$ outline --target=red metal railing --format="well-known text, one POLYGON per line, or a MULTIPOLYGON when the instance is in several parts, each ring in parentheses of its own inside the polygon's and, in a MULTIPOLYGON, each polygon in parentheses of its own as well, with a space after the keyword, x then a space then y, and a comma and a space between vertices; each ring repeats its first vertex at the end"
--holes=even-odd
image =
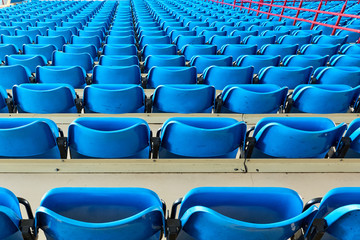
MULTIPOLYGON (((232 3, 228 3, 223 0, 207 0, 209 1, 238 8, 245 10, 249 13, 251 11, 256 12, 257 17, 261 13, 267 15, 267 19, 268 17, 273 16, 279 17, 279 22, 283 18, 291 19, 294 20, 293 25, 295 25, 297 21, 299 21, 311 23, 311 30, 315 25, 319 25, 331 28, 333 29, 331 35, 335 34, 336 30, 344 30, 359 33, 360 35, 360 30, 349 27, 345 27, 339 26, 342 17, 346 17, 356 19, 360 19, 359 15, 345 14, 344 12, 346 8, 348 0, 320 0, 316 1, 312 0, 273 0, 269 1, 259 0, 236 0, 232 3), (321 8, 331 1, 340 1, 344 3, 340 12, 334 12, 322 11, 321 8), (319 14, 325 14, 333 16, 337 16, 336 24, 328 24, 316 21, 319 14), (303 8, 302 6, 304 2, 319 2, 317 9, 311 9, 303 8), (301 18, 299 17, 300 12, 311 12, 316 14, 312 20, 301 18), (289 16, 284 15, 285 9, 297 10, 295 17, 289 16), (275 8, 281 8, 281 12, 282 13, 278 14, 271 12, 275 8), (262 11, 260 7, 267 6, 270 8, 266 11, 262 11), (257 4, 257 8, 252 8, 253 4, 257 4), (298 7, 294 7, 295 3, 299 3, 298 7), (292 3, 292 6, 288 6, 288 3, 292 3), (248 6, 244 6, 247 2, 248 6)), ((360 37, 358 41, 360 43, 360 37)), ((357 1, 360 2, 360 0, 357 1)))

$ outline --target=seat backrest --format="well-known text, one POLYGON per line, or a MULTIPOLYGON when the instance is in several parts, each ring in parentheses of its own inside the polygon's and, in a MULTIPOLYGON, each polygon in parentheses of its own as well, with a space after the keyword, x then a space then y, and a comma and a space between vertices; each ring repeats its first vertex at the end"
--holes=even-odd
POLYGON ((41 67, 37 67, 36 70, 36 82, 41 83, 61 83, 68 84, 75 88, 83 88, 86 84, 85 80, 86 76, 86 72, 85 71, 82 67, 78 66, 45 66, 41 67))
POLYGON ((89 53, 65 53, 57 51, 55 51, 54 53, 53 51, 52 61, 52 65, 55 66, 80 66, 84 68, 84 69, 87 73, 92 72, 93 66, 93 59, 89 53))
POLYGON ((94 67, 93 78, 93 83, 96 84, 138 84, 138 86, 141 82, 141 74, 139 66, 135 65, 120 67, 122 66, 107 66, 99 65, 94 67))

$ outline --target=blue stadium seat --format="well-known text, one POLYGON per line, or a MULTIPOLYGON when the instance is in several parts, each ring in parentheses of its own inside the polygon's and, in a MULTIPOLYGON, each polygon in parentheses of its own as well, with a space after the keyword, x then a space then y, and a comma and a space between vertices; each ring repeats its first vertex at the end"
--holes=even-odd
POLYGON ((135 55, 102 55, 99 60, 99 65, 108 66, 124 66, 139 65, 139 60, 137 56, 135 55))
POLYGON ((342 45, 346 43, 347 41, 347 36, 341 37, 343 36, 335 36, 319 35, 314 37, 313 42, 315 44, 334 44, 334 45, 338 44, 342 45))
MULTIPOLYGON (((60 159, 60 151, 57 144, 57 140, 59 137, 59 130, 56 124, 51 120, 43 118, 0 118, 0 139, 2 139, 2 143, 0 149, 0 156, 3 158, 30 158, 34 159, 39 158, 53 158, 60 159)), ((2 230, 0 234, 4 232, 2 230)))
POLYGON ((260 49, 263 45, 270 44, 274 44, 276 39, 276 37, 274 36, 248 36, 243 39, 243 43, 246 44, 257 45, 258 49, 260 49))
POLYGON ((240 56, 245 55, 256 55, 257 49, 257 45, 253 45, 245 44, 247 45, 239 44, 226 44, 228 45, 223 45, 219 51, 221 55, 226 55, 231 56, 234 58, 232 59, 236 59, 240 56))
POLYGON ((0 86, 5 89, 12 89, 13 86, 17 84, 28 83, 29 83, 29 78, 30 76, 24 67, 20 65, 13 65, 11 66, 1 66, 0 69, 0 75, 2 76, 0 79, 0 86))
POLYGON ((46 66, 42 67, 37 67, 36 70, 36 82, 39 83, 62 83, 71 85, 74 88, 83 88, 86 84, 86 73, 84 69, 82 67, 78 66, 46 66))
POLYGON ((86 45, 91 44, 95 46, 97 51, 102 51, 102 48, 101 43, 102 45, 101 39, 97 36, 96 35, 92 36, 74 36, 74 34, 71 38, 70 43, 73 44, 84 44, 86 45))
POLYGON ((297 86, 301 84, 309 84, 311 76, 313 71, 313 67, 275 67, 271 66, 269 67, 263 68, 259 71, 258 78, 258 82, 262 84, 273 84, 277 85, 281 87, 288 87, 289 89, 293 89, 297 86))
POLYGON ((137 85, 141 84, 141 73, 140 69, 138 65, 122 66, 107 66, 99 65, 94 67, 94 69, 92 79, 92 83, 95 84, 137 84, 137 85))
POLYGON ((319 67, 326 66, 329 56, 311 55, 287 55, 289 56, 285 56, 283 60, 283 65, 289 67, 307 67, 311 66, 314 68, 312 69, 317 69, 319 67))
POLYGON ((0 60, 1 62, 5 61, 5 57, 6 55, 10 55, 17 54, 18 52, 18 50, 15 45, 11 44, 0 44, 0 60))
POLYGON ((105 43, 108 44, 135 44, 136 42, 134 36, 130 35, 128 36, 107 36, 105 40, 105 43))
POLYGON ((178 49, 182 49, 185 45, 190 44, 205 44, 205 37, 203 36, 181 36, 181 35, 177 37, 174 42, 178 49))
POLYGON ((38 27, 47 27, 49 29, 55 30, 56 24, 56 22, 37 22, 36 25, 38 27))
MULTIPOLYGON (((160 239, 164 228, 164 211, 162 207, 162 202, 156 194, 150 190, 141 188, 57 188, 51 190, 45 194, 36 213, 36 218, 39 228, 43 230, 47 238, 53 238, 57 239, 63 237, 68 239, 77 238, 116 239, 120 236, 126 239, 141 239, 145 240, 160 239)), ((75 123, 80 124, 86 120, 82 119, 75 123)), ((113 149, 119 149, 118 145, 113 149)))
POLYGON ((358 55, 335 55, 330 58, 329 63, 330 66, 345 66, 360 67, 360 56, 358 55))
POLYGON ((298 46, 297 44, 265 44, 267 45, 263 45, 259 51, 260 54, 263 55, 280 55, 282 60, 286 55, 295 55, 297 54, 298 46))
POLYGON ((5 29, 1 29, 1 26, 0 28, 0 35, 4 35, 11 36, 11 35, 10 31, 9 31, 5 29))
POLYGON ((356 55, 360 54, 360 47, 357 46, 357 44, 345 44, 341 46, 340 51, 341 54, 352 55, 356 55))
POLYGON ((248 151, 246 154, 246 158, 271 158, 275 157, 280 158, 324 158, 329 151, 331 147, 335 147, 340 140, 347 127, 345 123, 341 123, 337 127, 332 120, 326 118, 314 117, 289 117, 285 118, 279 117, 268 117, 260 120, 256 125, 253 134, 254 143, 253 148, 248 147, 248 151))
POLYGON ((231 35, 229 36, 239 36, 241 37, 241 41, 242 40, 247 37, 250 36, 258 36, 258 31, 243 31, 235 30, 229 34, 231 35))
POLYGON ((238 36, 223 36, 215 35, 209 39, 209 44, 216 45, 219 50, 222 46, 223 46, 227 44, 240 44, 240 37, 238 36))
POLYGON ((167 120, 157 134, 161 139, 161 143, 159 151, 159 157, 162 158, 235 158, 238 152, 243 146, 245 137, 246 125, 244 122, 238 122, 237 120, 230 118, 183 117, 174 117, 167 120))
POLYGON ((70 151, 71 158, 149 158, 150 150, 150 140, 151 134, 150 129, 146 121, 138 118, 110 118, 104 117, 98 118, 94 117, 86 117, 77 119, 69 125, 68 134, 68 144, 70 151), (95 142, 98 144, 93 144, 95 142))
POLYGON ((224 31, 215 31, 205 30, 198 35, 206 37, 205 38, 205 42, 208 43, 213 36, 226 36, 226 32, 224 31))
POLYGON ((87 73, 91 73, 93 68, 93 60, 90 54, 86 53, 65 53, 57 51, 55 51, 54 53, 53 51, 52 61, 52 65, 55 66, 80 66, 84 68, 84 69, 87 73))
POLYGON ((133 30, 123 31, 121 31, 111 30, 109 33, 110 36, 135 36, 135 34, 133 30))
POLYGON ((177 85, 175 84, 171 84, 169 85, 162 85, 157 87, 154 92, 152 99, 152 112, 182 113, 211 113, 214 105, 215 97, 215 87, 206 85, 184 84, 177 85))
POLYGON ((95 46, 91 44, 68 44, 63 46, 63 52, 71 54, 86 53, 90 55, 94 61, 96 61, 98 56, 98 54, 97 50, 95 46))
POLYGON ((335 45, 333 44, 306 44, 308 45, 303 45, 300 49, 300 53, 306 55, 317 55, 326 56, 324 55, 332 56, 339 53, 338 52, 340 47, 340 44, 335 45))
POLYGON ((217 30, 216 27, 203 27, 197 26, 192 30, 196 32, 196 35, 200 35, 200 33, 206 30, 209 31, 215 31, 217 30))
POLYGON ((74 89, 72 86, 65 84, 58 84, 52 83, 47 84, 43 83, 44 84, 27 84, 15 85, 12 90, 13 92, 14 103, 16 104, 19 113, 75 113, 80 112, 77 105, 76 101, 77 97, 74 89))
MULTIPOLYGON (((27 30, 39 30, 41 34, 39 35, 44 36, 45 36, 47 31, 49 28, 45 26, 46 27, 27 27, 27 30)), ((35 39, 36 41, 36 38, 35 39)))
POLYGON ((216 52, 217 48, 215 45, 201 44, 189 44, 187 45, 186 45, 180 50, 183 55, 185 56, 185 60, 188 61, 190 61, 192 57, 199 55, 216 55, 216 52))
POLYGON ((236 65, 242 67, 253 66, 254 68, 254 73, 258 74, 260 70, 265 67, 274 66, 279 66, 281 57, 280 56, 280 55, 275 56, 269 55, 243 55, 245 56, 240 56, 236 61, 236 65))
POLYGON ((135 45, 133 44, 105 44, 103 48, 103 54, 106 55, 137 55, 137 49, 135 45))
POLYGON ((10 36, 15 36, 15 30, 17 29, 21 29, 20 27, 14 26, 8 26, 6 27, 2 26, 1 29, 4 30, 8 30, 6 31, 10 32, 10 36))
POLYGON ((298 44, 300 48, 303 45, 312 43, 311 42, 311 35, 306 35, 304 36, 300 35, 298 36, 286 35, 284 36, 279 38, 278 41, 279 44, 298 44))
POLYGON ((216 112, 227 113, 255 114, 274 113, 281 111, 285 107, 285 103, 287 98, 288 88, 286 87, 280 87, 276 85, 270 84, 259 85, 257 84, 230 84, 225 87, 222 92, 220 98, 218 95, 217 101, 216 112))
POLYGON ((49 29, 47 32, 47 36, 53 36, 51 37, 61 36, 65 38, 65 42, 68 43, 70 42, 71 37, 73 34, 71 30, 53 30, 49 29))
POLYGON ((5 65, 11 66, 14 65, 20 65, 24 67, 26 69, 28 76, 31 76, 32 73, 35 73, 37 65, 38 66, 45 66, 47 61, 46 60, 42 55, 8 55, 10 56, 5 56, 5 65))
POLYGON ((46 60, 46 62, 52 61, 51 60, 52 54, 55 50, 56 52, 56 47, 54 45, 50 44, 27 44, 23 45, 23 53, 26 55, 39 55, 43 56, 46 60))
POLYGON ((344 84, 348 85, 352 87, 355 87, 360 85, 360 67, 352 67, 343 66, 339 67, 323 67, 317 68, 314 74, 313 80, 316 80, 315 84, 316 83, 323 84, 344 84))
MULTIPOLYGON (((61 27, 57 26, 56 28, 55 26, 55 31, 60 33, 61 32, 65 38, 66 38, 69 43, 70 40, 72 35, 78 35, 78 28, 77 28, 73 26, 65 27, 61 27), (69 31, 70 31, 70 35, 66 32, 69 31)), ((57 33, 54 34, 57 35, 57 33)), ((49 31, 48 34, 49 36, 49 31)), ((50 31, 52 31, 51 29, 50 31)))
MULTIPOLYGON (((181 240, 186 239, 210 239, 214 236, 221 236, 225 239, 290 239, 300 229, 305 227, 307 220, 316 212, 316 207, 312 206, 307 210, 303 212, 303 203, 301 198, 298 193, 290 189, 273 187, 201 187, 190 190, 182 199, 177 202, 181 203, 177 219, 181 220, 181 229, 177 239, 181 240)), ((172 212, 172 216, 174 219, 177 214, 172 212)), ((172 210, 176 210, 174 205, 172 210)))
POLYGON ((167 66, 176 67, 180 67, 185 66, 185 58, 184 56, 174 55, 151 55, 146 58, 144 62, 144 71, 147 72, 153 67, 155 66, 159 66, 163 67, 167 66))
POLYGON ((62 36, 37 36, 36 39, 36 44, 51 44, 55 46, 57 50, 61 51, 66 43, 66 41, 64 37, 62 36))
POLYGON ((347 85, 333 84, 321 84, 313 85, 306 84, 308 85, 300 85, 295 88, 292 94, 293 103, 292 105, 291 112, 296 112, 313 113, 320 114, 341 113, 345 113, 350 112, 353 107, 358 105, 358 101, 360 92, 360 86, 353 88, 347 85))
POLYGON ((92 37, 97 36, 102 41, 104 40, 105 36, 104 32, 100 29, 98 30, 80 30, 79 33, 79 37, 92 37))
POLYGON ((15 32, 15 36, 28 36, 30 39, 32 43, 34 43, 36 39, 37 34, 38 35, 42 35, 40 31, 38 30, 24 30, 16 29, 15 32))
POLYGON ((177 54, 177 50, 175 45, 171 44, 146 44, 143 48, 141 53, 144 58, 145 58, 151 55, 175 55, 177 54))
POLYGON ((29 36, 11 36, 1 35, 1 43, 4 44, 12 44, 16 46, 17 50, 18 50, 22 51, 23 47, 23 44, 31 44, 31 41, 29 36))
POLYGON ((261 36, 274 36, 276 37, 276 41, 281 37, 285 35, 290 35, 290 31, 288 30, 282 31, 266 30, 268 31, 263 31, 261 34, 261 36))
POLYGON ((93 84, 85 87, 84 92, 84 113, 107 113, 111 114, 128 113, 145 113, 145 94, 143 89, 139 85, 127 84, 93 84))
POLYGON ((195 67, 154 67, 150 69, 150 70, 147 77, 147 88, 156 88, 161 85, 178 84, 196 84, 197 80, 197 76, 196 69, 195 67))
POLYGON ((147 44, 171 44, 171 40, 170 40, 169 36, 147 36, 145 35, 144 37, 143 35, 139 41, 139 45, 140 49, 144 49, 142 48, 147 44))
POLYGON ((245 27, 241 26, 227 26, 225 25, 219 28, 217 28, 217 30, 224 31, 226 31, 227 35, 230 36, 231 32, 236 31, 234 30, 241 31, 245 31, 245 27))
POLYGON ((232 66, 232 62, 233 60, 231 56, 219 55, 197 55, 199 56, 194 56, 190 61, 190 66, 195 66, 198 74, 203 73, 204 70, 208 67, 212 65, 219 66, 232 66))

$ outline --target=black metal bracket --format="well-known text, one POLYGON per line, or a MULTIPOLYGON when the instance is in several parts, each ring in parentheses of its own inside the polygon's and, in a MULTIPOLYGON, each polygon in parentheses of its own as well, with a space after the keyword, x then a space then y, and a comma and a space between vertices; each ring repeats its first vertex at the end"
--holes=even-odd
POLYGON ((150 98, 146 97, 145 98, 145 113, 151 113, 152 109, 152 96, 148 97, 150 98))
POLYGON ((350 137, 342 137, 340 142, 339 145, 338 149, 336 150, 335 155, 334 157, 339 158, 344 158, 351 145, 351 141, 350 137))
POLYGON ((153 155, 153 159, 157 159, 158 157, 160 147, 161 143, 161 141, 160 137, 156 136, 157 137, 151 137, 151 143, 153 155))
POLYGON ((21 204, 24 206, 28 216, 28 219, 21 219, 19 224, 19 228, 22 234, 24 240, 32 240, 36 239, 35 234, 35 222, 31 207, 29 202, 25 199, 21 197, 17 197, 18 200, 20 204, 21 204))
POLYGON ((9 113, 14 113, 16 112, 15 105, 13 100, 14 99, 10 97, 5 99, 7 107, 8 107, 9 113))
POLYGON ((258 84, 259 82, 259 77, 257 73, 254 77, 253 75, 253 84, 258 84))
POLYGON ((171 209, 171 213, 170 217, 171 219, 175 219, 176 218, 176 214, 178 205, 180 205, 182 202, 183 198, 180 198, 175 201, 174 202, 171 209))
POLYGON ((222 112, 221 111, 221 110, 223 103, 222 95, 220 94, 216 97, 215 102, 215 111, 213 112, 218 113, 222 112))
POLYGON ((252 153, 256 143, 256 139, 253 137, 248 137, 247 135, 245 142, 246 140, 245 145, 245 159, 247 159, 251 158, 252 153))
POLYGON ((304 212, 312 206, 312 205, 320 203, 322 199, 322 197, 316 197, 318 198, 314 198, 308 201, 305 205, 303 209, 303 213, 304 212))
POLYGON ((310 79, 310 84, 316 84, 317 82, 317 78, 314 76, 313 75, 310 79))
POLYGON ((91 85, 92 83, 92 76, 86 75, 85 81, 87 85, 91 85))
POLYGON ((204 82, 203 74, 202 74, 198 76, 197 79, 197 84, 203 84, 204 82))
POLYGON ((75 105, 78 113, 81 113, 83 106, 82 99, 79 98, 75 98, 75 105))
POLYGON ((141 76, 141 85, 143 89, 146 89, 147 83, 147 77, 145 76, 141 76))
POLYGON ((68 158, 67 157, 67 138, 62 136, 56 139, 57 141, 57 145, 59 149, 61 158, 64 159, 68 158))
POLYGON ((311 236, 306 239, 317 240, 323 239, 322 238, 325 233, 327 228, 327 224, 326 220, 321 218, 322 219, 314 219, 314 220, 310 228, 309 234, 311 236))
POLYGON ((173 219, 170 218, 166 219, 166 231, 167 239, 170 240, 176 240, 177 237, 180 231, 181 227, 181 221, 178 219, 173 219))
POLYGON ((142 51, 137 50, 139 51, 137 51, 137 56, 140 62, 142 59, 142 51))
POLYGON ((29 82, 32 83, 36 83, 36 77, 34 76, 30 76, 29 78, 29 82))
POLYGON ((294 101, 289 95, 285 103, 284 110, 285 108, 285 113, 290 113, 291 110, 293 105, 294 101))

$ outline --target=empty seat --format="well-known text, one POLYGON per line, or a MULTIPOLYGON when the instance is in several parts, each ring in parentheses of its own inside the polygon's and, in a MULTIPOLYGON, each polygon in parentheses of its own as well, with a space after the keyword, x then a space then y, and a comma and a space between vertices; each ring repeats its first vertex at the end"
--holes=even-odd
POLYGON ((239 149, 241 149, 245 138, 246 124, 231 118, 182 117, 175 117, 167 120, 157 134, 161 139, 161 143, 159 153, 159 158, 235 158, 239 149))
POLYGON ((287 55, 289 56, 285 56, 283 60, 283 65, 289 67, 307 67, 311 66, 314 68, 312 69, 317 69, 319 67, 326 66, 329 56, 311 55, 287 55))
POLYGON ((29 74, 23 66, 19 65, 13 65, 11 66, 1 66, 0 69, 0 86, 5 89, 12 89, 13 86, 17 84, 28 83, 29 83, 29 74))
MULTIPOLYGON (((114 239, 120 237, 126 239, 142 239, 146 240, 155 239, 160 239, 163 228, 164 214, 161 201, 155 193, 147 189, 137 188, 59 188, 51 190, 45 194, 36 213, 36 220, 39 228, 43 230, 45 234, 48 238, 59 238, 63 237, 68 239, 75 238, 89 238, 114 239)), ((82 119, 75 123, 82 124, 86 119, 82 119)), ((120 149, 118 145, 113 149, 120 149)))
POLYGON ((154 92, 152 99, 153 107, 152 111, 155 112, 180 113, 211 113, 214 105, 215 95, 215 88, 212 86, 203 85, 187 84, 175 85, 177 84, 172 84, 168 85, 162 85, 157 87, 154 92))
POLYGON ((272 67, 267 67, 260 70, 258 75, 258 79, 259 83, 264 84, 262 83, 269 84, 274 84, 282 87, 286 86, 290 89, 294 89, 297 86, 301 84, 309 84, 313 69, 312 67, 274 67, 270 66, 272 67))
POLYGON ((217 101, 216 112, 229 113, 255 114, 272 113, 276 113, 285 107, 285 103, 287 98, 288 88, 286 87, 280 87, 276 85, 270 84, 259 85, 257 84, 230 84, 225 87, 222 92, 220 97, 218 97, 217 101))
POLYGON ((140 84, 141 82, 141 74, 139 66, 135 65, 125 66, 106 66, 100 65, 94 67, 92 82, 94 84, 140 84))
POLYGON ((97 36, 74 36, 74 34, 71 38, 70 43, 73 44, 83 44, 87 45, 90 44, 95 46, 96 47, 96 51, 102 51, 102 48, 101 43, 102 45, 101 39, 97 36))
POLYGON ((346 43, 347 41, 347 36, 335 36, 319 35, 320 36, 315 36, 313 40, 313 43, 318 44, 334 44, 334 45, 338 44, 342 45, 346 43))
POLYGON ((76 98, 77 98, 74 88, 69 85, 65 84, 47 84, 27 84, 15 85, 12 90, 13 92, 14 103, 16 104, 19 113, 78 113, 76 98))
POLYGON ((15 36, 28 36, 30 38, 31 42, 35 42, 37 34, 38 35, 42 35, 40 31, 38 30, 24 30, 16 29, 15 32, 15 36))
POLYGON ((219 50, 223 45, 230 44, 240 44, 240 37, 238 36, 220 36, 216 35, 212 37, 211 37, 209 41, 209 44, 216 45, 219 50))
POLYGON ((236 65, 242 67, 253 66, 254 68, 254 73, 258 74, 260 70, 265 67, 274 66, 279 66, 281 57, 278 55, 279 56, 265 55, 243 55, 245 56, 240 56, 236 61, 236 65))
POLYGON ((12 44, 16 46, 17 50, 22 51, 23 47, 23 44, 30 44, 31 42, 29 36, 11 36, 1 35, 1 43, 6 44, 12 44))
POLYGON ((323 67, 317 68, 314 74, 313 80, 317 81, 314 83, 327 84, 344 84, 348 85, 352 87, 355 87, 360 85, 360 67, 354 67, 341 66, 337 67, 323 67))
POLYGON ((73 35, 72 31, 70 30, 53 30, 49 29, 47 32, 47 36, 54 36, 52 37, 60 36, 64 37, 66 43, 69 43, 72 35, 73 35))
POLYGON ((273 56, 280 55, 282 60, 286 55, 295 55, 297 54, 298 46, 297 44, 265 44, 267 45, 263 45, 259 51, 260 54, 263 55, 275 55, 273 56))
POLYGON ((82 67, 78 66, 46 66, 42 67, 37 67, 36 70, 36 82, 39 83, 61 83, 68 84, 75 88, 83 88, 86 84, 86 73, 84 69, 82 67))
MULTIPOLYGON (((317 55, 326 56, 324 55, 332 56, 338 53, 340 46, 339 44, 335 45, 331 44, 306 44, 308 45, 303 45, 300 49, 300 53, 306 55, 317 55)), ((291 55, 293 54, 288 54, 291 55)))
POLYGON ((0 44, 0 62, 5 61, 5 56, 7 55, 11 55, 16 54, 20 51, 16 48, 16 46, 12 44, 0 44))
POLYGON ((330 66, 345 66, 360 67, 360 55, 335 55, 330 58, 329 63, 330 66))
POLYGON ((303 35, 295 36, 290 35, 286 35, 284 36, 279 38, 278 41, 281 44, 298 44, 300 48, 303 45, 312 43, 311 42, 311 35, 301 36, 303 35))
MULTIPOLYGON (((283 158, 324 158, 331 148, 337 145, 341 138, 347 127, 345 123, 342 123, 337 126, 330 119, 317 117, 289 117, 285 118, 279 117, 268 117, 260 120, 256 125, 253 134, 254 145, 253 146, 252 155, 250 150, 246 154, 246 158, 270 158, 274 157, 283 158)), ((252 149, 251 147, 247 149, 252 149)))
POLYGON ((290 35, 290 31, 286 31, 285 29, 285 31, 267 30, 268 31, 263 31, 261 34, 261 36, 274 36, 276 37, 276 41, 281 37, 285 35, 290 35))
POLYGON ((360 90, 360 86, 353 88, 347 85, 333 84, 318 84, 316 85, 300 85, 295 88, 292 94, 293 103, 292 105, 291 112, 317 113, 321 114, 340 113, 344 113, 352 111, 351 109, 358 104, 357 102, 359 98, 360 90))
POLYGON ((108 44, 135 44, 136 42, 134 36, 130 35, 128 36, 107 36, 105 40, 105 43, 108 44))
POLYGON ((258 49, 260 49, 263 45, 268 44, 274 44, 276 39, 275 36, 248 36, 243 39, 243 43, 246 44, 257 45, 258 49))
POLYGON ((79 37, 93 37, 97 36, 102 41, 104 40, 105 36, 104 32, 100 29, 96 30, 80 30, 79 33, 79 37))
POLYGON ((190 61, 192 57, 199 55, 216 55, 216 51, 217 47, 214 45, 202 44, 187 44, 189 45, 185 45, 180 51, 184 54, 185 58, 186 61, 190 61))
POLYGON ((97 59, 98 53, 96 48, 94 45, 90 44, 68 44, 63 46, 63 52, 68 53, 72 53, 70 54, 77 53, 88 53, 92 58, 95 62, 97 59))
POLYGON ((100 57, 99 61, 99 65, 108 66, 124 66, 139 65, 139 60, 137 56, 135 55, 104 55, 100 57))
POLYGON ((37 36, 36 39, 36 44, 51 44, 55 46, 57 50, 61 51, 66 43, 66 41, 64 37, 62 36, 37 36))
POLYGON ((78 118, 69 125, 68 134, 68 145, 70 150, 71 158, 149 158, 150 150, 150 139, 151 135, 149 126, 144 120, 137 118, 108 118, 104 117, 100 118, 93 118, 86 117, 82 118, 78 118))
POLYGON ((51 60, 52 54, 55 50, 56 52, 56 47, 54 45, 50 44, 27 44, 23 45, 23 53, 26 55, 39 55, 43 56, 46 60, 46 62, 52 61, 51 60))
POLYGON ((127 36, 131 35, 135 36, 135 34, 133 30, 123 31, 121 31, 111 30, 109 33, 110 36, 127 36))
POLYGON ((143 48, 141 53, 144 58, 145 58, 151 55, 175 55, 177 54, 177 50, 175 45, 171 44, 146 44, 143 48))
MULTIPOLYGON (((40 158, 60 158, 60 151, 57 144, 57 140, 59 136, 59 130, 56 124, 51 120, 43 118, 0 118, 0 139, 2 139, 2 143, 0 149, 0 156, 3 158, 33 158, 31 159, 40 158)), ((4 231, 1 231, 2 234, 4 231)))
POLYGON ((103 49, 103 54, 106 55, 137 55, 137 49, 135 45, 133 44, 106 44, 103 49))
POLYGON ((121 84, 96 84, 85 87, 84 92, 84 109, 85 113, 108 113, 112 114, 127 113, 144 113, 145 109, 145 94, 143 89, 139 85, 121 84))
POLYGON ((208 67, 212 65, 219 66, 232 66, 232 58, 231 56, 219 55, 197 55, 199 56, 195 56, 191 59, 190 64, 191 66, 195 66, 198 74, 203 73, 204 70, 208 67))
POLYGON ((357 46, 357 44, 345 44, 341 46, 340 51, 341 54, 353 55, 357 55, 360 54, 360 47, 357 46))
POLYGON ((139 46, 141 50, 146 44, 171 44, 171 42, 169 36, 148 36, 144 35, 146 36, 142 36, 139 42, 139 46))
MULTIPOLYGON (((290 189, 285 188, 265 187, 201 187, 190 190, 182 199, 176 202, 181 203, 177 219, 181 220, 181 229, 177 239, 210 239, 214 236, 221 236, 225 239, 286 239, 291 238, 300 229, 305 228, 307 221, 317 209, 313 206, 303 212, 303 203, 301 198, 298 193, 290 189)), ((176 213, 172 211, 172 217, 175 218, 176 213)), ((173 211, 177 210, 173 204, 173 211)))
POLYGON ((190 44, 205 44, 205 37, 203 36, 183 36, 179 35, 175 40, 175 43, 178 49, 182 49, 185 45, 190 44))
POLYGON ((213 36, 226 36, 226 32, 224 31, 215 31, 205 30, 198 35, 206 37, 205 38, 205 42, 208 43, 213 36))
POLYGON ((150 69, 150 70, 147 77, 147 88, 155 88, 161 85, 176 84, 196 84, 197 80, 197 76, 196 69, 195 67, 154 67, 150 69))
POLYGON ((151 55, 146 58, 144 64, 144 70, 145 72, 149 71, 152 67, 157 66, 161 66, 161 67, 165 66, 178 67, 185 66, 185 58, 184 56, 174 55, 151 55))
POLYGON ((241 40, 242 40, 247 37, 250 36, 258 36, 258 31, 243 31, 235 30, 229 34, 231 35, 229 36, 240 36, 241 40))
POLYGON ((221 53, 219 54, 231 56, 234 58, 232 59, 236 59, 240 56, 245 55, 255 55, 257 51, 257 45, 253 45, 233 44, 226 44, 228 45, 223 45, 219 51, 221 53))
POLYGON ((54 53, 53 51, 52 61, 52 65, 55 66, 79 66, 81 67, 88 73, 92 72, 93 66, 93 59, 90 54, 86 53, 65 53, 57 51, 55 51, 54 53))
POLYGON ((35 73, 37 65, 38 66, 45 66, 47 62, 45 58, 41 55, 11 55, 5 57, 5 64, 9 66, 15 65, 19 65, 23 66, 26 70, 29 77, 32 73, 35 73))

